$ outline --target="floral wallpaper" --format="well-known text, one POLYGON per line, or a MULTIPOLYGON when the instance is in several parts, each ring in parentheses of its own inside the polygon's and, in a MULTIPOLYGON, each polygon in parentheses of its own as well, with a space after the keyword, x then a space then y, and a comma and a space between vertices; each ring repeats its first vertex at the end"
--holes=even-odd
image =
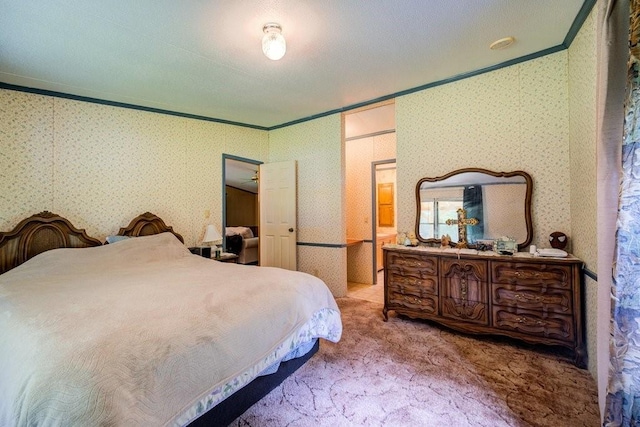
POLYGON ((534 243, 544 248, 548 234, 557 230, 571 236, 570 206, 570 190, 568 117, 567 52, 563 51, 492 72, 401 97, 396 100, 398 177, 398 200, 412 201, 399 204, 399 230, 410 230, 414 228, 415 205, 414 188, 419 179, 426 176, 440 176, 457 168, 478 167, 498 171, 524 170, 532 176, 534 181, 533 209, 534 243))
MULTIPOLYGON (((596 42, 597 8, 594 8, 574 40, 568 51, 569 93, 569 135, 570 143, 571 197, 570 201, 572 229, 571 240, 571 251, 584 261, 587 268, 597 273, 597 208, 596 191, 597 187, 596 174, 596 91, 597 73, 596 42)), ((596 340, 597 322, 597 282, 585 276, 585 309, 588 361, 589 370, 595 377, 597 370, 597 344, 596 340)))
MULTIPOLYGON (((342 121, 340 113, 271 131, 269 135, 269 162, 275 162, 289 160, 297 160, 298 242, 319 244, 344 245, 346 235, 344 202, 345 192, 344 161, 342 136, 342 121)), ((345 296, 347 291, 346 266, 346 248, 312 246, 298 246, 298 270, 315 275, 323 279, 335 296, 345 296)))
POLYGON ((0 197, 0 229, 10 229, 26 216, 46 210, 63 215, 92 236, 101 239, 116 232, 137 215, 150 210, 185 237, 185 243, 191 246, 200 243, 206 225, 212 223, 220 227, 222 220, 222 152, 261 160, 268 149, 268 132, 246 128, 116 107, 0 89, 0 142, 2 146, 0 164, 3 176, 0 197))
POLYGON ((54 205, 57 212, 70 218, 81 218, 87 222, 87 232, 92 236, 115 233, 137 215, 149 210, 159 215, 177 230, 185 230, 188 222, 184 200, 186 180, 184 138, 184 121, 179 118, 140 111, 128 111, 121 108, 55 98, 54 136, 54 205))
POLYGON ((343 247, 337 248, 331 247, 309 246, 298 246, 297 254, 298 262, 298 270, 318 277, 324 281, 334 296, 346 296, 347 289, 346 284, 347 258, 347 249, 343 247))
POLYGON ((53 173, 54 169, 53 144, 53 124, 54 98, 46 97, 39 97, 19 92, 0 90, 0 229, 7 230, 14 226, 28 214, 36 213, 48 209, 52 209, 53 201, 53 173))

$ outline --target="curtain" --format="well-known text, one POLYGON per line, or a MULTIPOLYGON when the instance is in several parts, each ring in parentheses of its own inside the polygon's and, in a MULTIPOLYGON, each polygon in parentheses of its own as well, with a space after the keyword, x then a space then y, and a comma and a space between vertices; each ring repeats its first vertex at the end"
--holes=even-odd
POLYGON ((463 193, 463 209, 466 210, 466 218, 476 218, 479 222, 476 226, 467 225, 467 241, 473 243, 480 239, 484 238, 483 204, 482 189, 480 185, 475 185, 471 186, 465 186, 463 193))
POLYGON ((629 0, 599 0, 597 14, 597 143, 597 224, 598 256, 597 269, 598 273, 597 306, 597 363, 599 402, 602 416, 604 416, 608 378, 611 314, 610 309, 612 278, 612 263, 614 255, 616 225, 620 176, 623 127, 626 69, 628 54, 629 0))
POLYGON ((623 135, 620 150, 621 170, 611 293, 611 328, 609 376, 604 417, 604 426, 633 426, 640 425, 640 48, 638 44, 640 37, 640 0, 630 0, 629 47, 624 109, 623 135))

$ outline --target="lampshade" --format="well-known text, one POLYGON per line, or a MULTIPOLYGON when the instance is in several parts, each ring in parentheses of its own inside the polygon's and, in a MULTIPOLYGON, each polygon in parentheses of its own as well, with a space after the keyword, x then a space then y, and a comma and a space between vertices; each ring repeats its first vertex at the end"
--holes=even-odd
POLYGON ((281 28, 279 24, 275 23, 266 23, 263 28, 264 35, 262 41, 262 49, 264 54, 271 60, 278 60, 282 58, 286 51, 286 42, 281 33, 281 28))
POLYGON ((203 243, 213 243, 222 240, 222 237, 215 226, 211 224, 209 225, 207 225, 207 226, 203 240, 203 243))

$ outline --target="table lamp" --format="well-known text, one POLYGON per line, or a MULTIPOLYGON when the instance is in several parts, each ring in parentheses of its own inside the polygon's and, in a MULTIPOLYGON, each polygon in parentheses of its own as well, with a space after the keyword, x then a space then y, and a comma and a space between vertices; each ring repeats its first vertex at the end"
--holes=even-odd
POLYGON ((208 243, 212 246, 215 245, 215 258, 220 258, 220 251, 218 242, 222 240, 222 237, 215 226, 211 224, 207 225, 207 226, 203 240, 203 245, 208 243))

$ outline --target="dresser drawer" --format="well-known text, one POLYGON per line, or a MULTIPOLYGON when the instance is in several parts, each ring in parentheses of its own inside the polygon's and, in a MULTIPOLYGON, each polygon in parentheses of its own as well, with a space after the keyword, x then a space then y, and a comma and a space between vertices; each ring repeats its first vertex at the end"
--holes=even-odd
POLYGON ((442 313, 441 313, 443 317, 455 320, 484 325, 489 325, 489 320, 487 306, 488 305, 481 302, 463 300, 452 298, 441 297, 442 313))
POLYGON ((563 265, 514 262, 506 262, 492 261, 491 268, 492 282, 502 284, 514 284, 528 286, 535 286, 535 285, 565 289, 571 289, 571 267, 563 265))
POLYGON ((492 304, 498 305, 533 310, 539 310, 563 314, 570 314, 573 312, 572 307, 572 294, 570 290, 566 289, 552 288, 532 286, 526 286, 492 283, 492 304))
POLYGON ((545 313, 509 307, 503 307, 494 305, 492 326, 499 329, 515 331, 535 336, 554 339, 570 342, 575 341, 575 333, 573 325, 573 317, 569 315, 565 315, 554 313, 545 313))
POLYGON ((388 285, 390 290, 393 289, 401 293, 405 292, 418 295, 421 295, 426 293, 436 295, 438 294, 437 290, 438 280, 436 276, 431 276, 417 277, 411 274, 400 275, 392 271, 386 273, 389 275, 388 280, 388 285))
POLYGON ((436 315, 438 312, 438 298, 436 295, 420 294, 422 295, 405 292, 401 292, 392 288, 388 288, 386 296, 387 300, 385 303, 389 309, 404 308, 423 313, 436 315))
POLYGON ((438 257, 431 257, 418 254, 393 252, 389 251, 387 254, 387 265, 385 266, 388 270, 397 272, 400 274, 410 274, 417 277, 432 276, 437 276, 438 272, 438 257))

